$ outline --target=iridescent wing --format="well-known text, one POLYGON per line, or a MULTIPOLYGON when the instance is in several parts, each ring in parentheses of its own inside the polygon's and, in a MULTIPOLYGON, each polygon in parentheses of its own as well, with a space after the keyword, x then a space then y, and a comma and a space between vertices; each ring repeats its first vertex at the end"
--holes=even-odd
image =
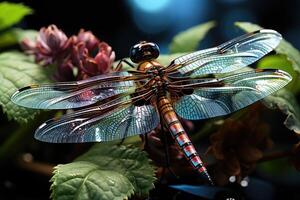
POLYGON ((151 99, 155 93, 154 89, 139 94, 134 97, 128 96, 119 98, 119 100, 108 102, 99 106, 93 107, 65 115, 59 119, 51 119, 40 126, 36 131, 35 138, 42 141, 56 143, 69 143, 110 141, 149 132, 155 128, 159 123, 159 116, 155 107, 149 103, 149 99, 151 99))
POLYGON ((43 85, 34 85, 23 88, 14 93, 11 98, 12 101, 17 104, 25 107, 37 109, 64 109, 77 108, 87 106, 103 100, 111 100, 119 97, 123 95, 127 95, 135 92, 137 86, 136 82, 140 80, 147 79, 147 75, 142 74, 142 73, 135 75, 129 72, 114 72, 114 73, 97 76, 85 80, 74 82, 66 82, 43 85))
POLYGON ((243 67, 247 66, 256 61, 274 49, 279 43, 282 38, 280 34, 273 30, 264 29, 255 32, 243 35, 218 46, 213 48, 198 51, 180 57, 172 61, 170 65, 164 70, 169 73, 169 76, 177 77, 188 76, 193 76, 209 74, 220 73, 225 73, 237 70, 243 67))
POLYGON ((169 90, 174 100, 174 108, 177 114, 183 118, 191 120, 196 120, 208 118, 225 115, 231 113, 247 106, 265 97, 287 85, 292 79, 288 73, 278 70, 254 70, 252 71, 248 71, 227 76, 221 78, 195 79, 181 81, 181 85, 177 83, 169 85, 169 90))

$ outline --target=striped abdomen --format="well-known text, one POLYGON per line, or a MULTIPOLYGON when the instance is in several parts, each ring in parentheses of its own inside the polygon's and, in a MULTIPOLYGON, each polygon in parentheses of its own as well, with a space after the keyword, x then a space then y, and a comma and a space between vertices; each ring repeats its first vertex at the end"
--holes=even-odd
POLYGON ((188 160, 195 170, 196 169, 201 175, 205 175, 209 180, 212 184, 212 181, 204 165, 189 138, 187 134, 183 128, 175 112, 174 111, 172 106, 169 100, 164 96, 160 96, 158 100, 158 108, 162 118, 168 127, 173 137, 176 141, 188 160))

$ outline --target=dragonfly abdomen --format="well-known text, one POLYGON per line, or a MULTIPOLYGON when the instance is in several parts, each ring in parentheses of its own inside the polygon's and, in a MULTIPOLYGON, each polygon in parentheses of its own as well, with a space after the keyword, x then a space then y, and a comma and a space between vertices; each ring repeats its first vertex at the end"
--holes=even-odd
POLYGON ((206 176, 211 183, 212 183, 212 181, 207 171, 194 146, 188 136, 177 116, 173 109, 173 108, 170 102, 165 95, 158 98, 158 108, 160 112, 162 118, 166 124, 173 137, 184 154, 185 156, 195 170, 196 169, 202 176, 206 176))

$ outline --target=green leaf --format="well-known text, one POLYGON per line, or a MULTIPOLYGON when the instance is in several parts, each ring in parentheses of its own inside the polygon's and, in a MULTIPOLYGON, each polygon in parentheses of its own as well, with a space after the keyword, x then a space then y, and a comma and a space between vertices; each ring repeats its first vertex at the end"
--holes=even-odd
POLYGON ((294 47, 290 43, 283 39, 280 43, 279 45, 275 50, 277 53, 286 55, 288 60, 292 63, 293 68, 299 75, 300 73, 300 52, 294 47))
POLYGON ((24 30, 24 29, 19 28, 15 28, 13 29, 12 30, 12 31, 18 43, 19 43, 26 38, 27 39, 31 41, 35 41, 39 32, 35 30, 29 29, 24 30))
POLYGON ((244 31, 250 33, 248 32, 253 32, 264 28, 260 26, 259 25, 248 22, 236 22, 234 23, 235 25, 236 26, 244 31))
POLYGON ((276 54, 278 55, 272 55, 266 56, 259 61, 257 65, 257 68, 265 69, 270 68, 283 70, 289 73, 293 78, 291 82, 285 87, 294 93, 298 93, 300 90, 300 85, 298 81, 297 75, 298 75, 294 70, 290 61, 288 61, 286 56, 281 54, 276 54))
POLYGON ((19 52, 8 52, 0 54, 0 100, 0 104, 3 110, 7 115, 9 119, 13 119, 19 122, 23 123, 29 120, 34 118, 38 111, 21 107, 16 105, 12 102, 10 100, 11 95, 20 88, 33 84, 45 82, 49 82, 49 80, 45 69, 38 65, 32 62, 29 57, 19 52))
POLYGON ((263 102, 267 107, 272 108, 276 108, 280 109, 283 113, 287 115, 287 117, 285 121, 284 122, 285 126, 296 133, 300 135, 300 108, 298 103, 297 102, 296 98, 293 93, 284 88, 273 94, 265 98, 263 102))
POLYGON ((127 199, 134 194, 141 196, 147 195, 150 189, 154 187, 153 183, 155 179, 154 176, 154 170, 150 163, 149 159, 147 158, 146 153, 137 148, 131 148, 124 146, 110 145, 113 143, 101 143, 95 145, 86 153, 78 158, 73 162, 68 164, 56 166, 54 173, 54 175, 51 180, 52 184, 51 188, 52 192, 51 197, 56 200, 69 200, 78 199, 82 200, 86 199, 117 200, 127 199))
POLYGON ((278 178, 282 179, 285 176, 294 171, 293 168, 287 158, 280 158, 282 159, 277 159, 268 161, 266 162, 258 163, 257 167, 260 172, 267 175, 272 177, 273 178, 278 178))
POLYGON ((213 21, 211 21, 206 23, 198 25, 180 33, 174 37, 169 47, 170 53, 178 53, 195 51, 199 45, 199 44, 203 39, 210 29, 211 29, 217 24, 213 21))
POLYGON ((168 55, 166 54, 160 55, 158 59, 156 60, 164 66, 168 66, 171 62, 173 60, 177 58, 186 54, 188 53, 186 53, 182 52, 184 53, 180 53, 168 54, 168 55))
MULTIPOLYGON (((286 127, 292 130, 298 134, 300 134, 300 110, 299 106, 295 97, 291 92, 286 89, 281 89, 281 90, 265 98, 266 105, 269 107, 278 108, 287 115, 287 117, 284 123, 286 127)), ((297 84, 299 78, 300 70, 300 54, 298 50, 285 40, 283 39, 275 50, 277 53, 285 55, 287 60, 291 62, 292 66, 292 71, 288 65, 280 67, 285 71, 290 71, 293 76, 294 81, 289 87, 294 91, 299 91, 299 86, 297 84), (297 77, 295 77, 295 72, 297 73, 297 77)), ((236 22, 235 25, 247 32, 252 32, 258 30, 263 28, 258 25, 246 22, 236 22)), ((283 62, 278 60, 283 58, 275 58, 275 61, 271 56, 274 66, 269 66, 269 68, 275 68, 279 65, 284 64, 283 62), (279 62, 276 64, 274 64, 275 62, 279 62)), ((267 60, 261 62, 270 62, 270 59, 267 58, 267 60)), ((265 65, 264 63, 260 65, 265 65)))
MULTIPOLYGON (((300 52, 288 42, 286 40, 282 39, 282 40, 278 46, 275 50, 278 54, 282 54, 287 56, 287 58, 292 64, 293 70, 297 72, 299 78, 300 74, 300 52)), ((258 25, 247 22, 236 22, 235 25, 243 30, 247 32, 252 32, 258 30, 263 28, 259 26, 258 25)))
POLYGON ((38 31, 34 30, 25 30, 18 28, 12 28, 0 35, 0 48, 2 48, 8 46, 14 45, 21 42, 25 37, 31 41, 35 41, 38 33, 38 31))
POLYGON ((11 31, 7 31, 1 34, 0 35, 0 48, 6 47, 9 46, 16 44, 17 44, 17 41, 14 35, 11 31))
MULTIPOLYGON (((298 170, 293 166, 291 164, 291 158, 290 157, 286 157, 284 158, 283 158, 257 163, 257 167, 256 170, 257 170, 259 174, 263 174, 265 180, 266 180, 286 185, 299 185, 300 183, 300 174, 298 170)), ((297 156, 295 156, 292 159, 297 159, 297 156)), ((282 147, 283 149, 286 147, 282 147)))
POLYGON ((32 14, 32 9, 20 3, 17 3, 3 2, 1 3, 0 4, 0 30, 2 30, 11 26, 19 22, 23 19, 23 17, 27 15, 32 14))

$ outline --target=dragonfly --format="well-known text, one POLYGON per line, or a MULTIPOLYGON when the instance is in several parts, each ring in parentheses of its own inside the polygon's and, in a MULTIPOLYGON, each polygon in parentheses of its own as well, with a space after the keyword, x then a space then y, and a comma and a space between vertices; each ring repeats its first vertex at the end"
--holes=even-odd
POLYGON ((41 85, 31 85, 20 89, 12 95, 11 100, 17 105, 35 109, 75 109, 73 113, 66 114, 59 118, 50 119, 38 127, 35 133, 35 138, 41 141, 53 143, 68 143, 99 142, 123 139, 127 137, 142 134, 147 134, 161 124, 166 127, 191 165, 200 175, 206 177, 208 181, 213 182, 206 168, 179 119, 200 120, 229 114, 256 102, 282 88, 290 82, 292 78, 288 73, 281 70, 271 69, 255 69, 246 67, 270 52, 278 45, 282 37, 277 31, 266 29, 265 29, 243 35, 215 47, 197 51, 183 55, 171 61, 169 65, 164 66, 156 60, 160 53, 158 45, 152 42, 141 41, 130 49, 130 58, 132 62, 125 60, 120 60, 133 67, 129 70, 123 71, 117 70, 113 72, 74 82, 63 82, 41 85))

